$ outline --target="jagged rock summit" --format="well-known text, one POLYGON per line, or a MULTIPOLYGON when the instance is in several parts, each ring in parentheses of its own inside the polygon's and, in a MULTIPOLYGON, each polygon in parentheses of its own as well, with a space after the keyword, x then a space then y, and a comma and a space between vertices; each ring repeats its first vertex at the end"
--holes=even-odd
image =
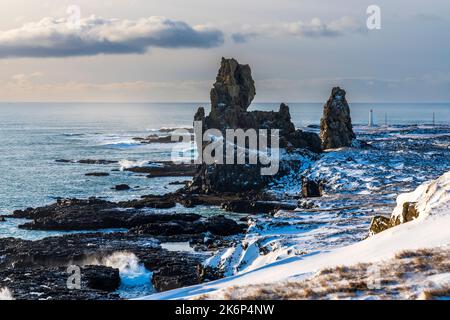
POLYGON ((256 94, 256 90, 249 65, 241 65, 234 59, 228 59, 222 58, 221 65, 217 77, 210 94, 212 110, 213 113, 217 111, 221 108, 230 107, 238 107, 245 112, 250 105, 256 94))
POLYGON ((322 143, 322 149, 331 149, 351 146, 356 137, 353 131, 352 123, 350 115, 350 109, 346 99, 346 91, 338 87, 334 87, 332 91, 331 95, 324 107, 323 116, 321 120, 320 136, 322 143))
POLYGON ((297 130, 291 120, 290 112, 288 106, 282 103, 278 112, 272 111, 247 111, 256 94, 256 90, 249 65, 244 65, 240 64, 234 59, 228 59, 222 58, 220 68, 216 80, 211 91, 211 111, 209 115, 205 117, 205 111, 201 106, 195 115, 194 120, 203 122, 205 130, 213 128, 222 131, 229 129, 241 129, 245 130, 250 129, 280 129, 280 146, 290 148, 303 148, 308 149, 314 152, 321 152, 320 139, 316 134, 297 130))

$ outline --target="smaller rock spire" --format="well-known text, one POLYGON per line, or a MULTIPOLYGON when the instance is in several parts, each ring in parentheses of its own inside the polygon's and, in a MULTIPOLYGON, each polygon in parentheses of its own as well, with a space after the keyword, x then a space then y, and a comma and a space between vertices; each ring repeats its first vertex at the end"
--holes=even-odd
POLYGON ((349 106, 346 100, 346 91, 338 87, 334 87, 332 91, 331 95, 324 107, 323 116, 321 120, 321 127, 320 136, 322 143, 322 149, 330 149, 351 146, 353 141, 356 137, 353 131, 349 106))

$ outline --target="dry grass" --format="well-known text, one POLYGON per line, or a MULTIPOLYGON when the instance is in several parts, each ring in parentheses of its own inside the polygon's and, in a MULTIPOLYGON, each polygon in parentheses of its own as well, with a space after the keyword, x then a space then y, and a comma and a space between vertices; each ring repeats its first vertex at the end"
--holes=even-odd
POLYGON ((308 280, 269 284, 233 287, 220 292, 220 297, 207 295, 202 296, 198 299, 217 298, 231 300, 289 300, 312 299, 433 299, 445 297, 450 297, 450 285, 446 284, 437 284, 427 278, 431 276, 450 272, 450 247, 425 250, 405 251, 398 254, 392 259, 379 264, 373 264, 365 263, 352 266, 340 266, 321 270, 308 280))

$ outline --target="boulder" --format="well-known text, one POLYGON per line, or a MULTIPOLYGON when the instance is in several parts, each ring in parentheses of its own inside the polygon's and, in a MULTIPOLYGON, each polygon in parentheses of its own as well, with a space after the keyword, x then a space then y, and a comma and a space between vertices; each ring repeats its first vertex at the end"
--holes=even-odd
POLYGON ((323 116, 321 120, 320 135, 323 149, 331 149, 351 146, 356 137, 353 131, 349 106, 346 100, 346 91, 338 87, 334 87, 332 91, 331 95, 324 107, 323 116))
POLYGON ((320 183, 312 180, 309 180, 303 177, 302 182, 302 195, 304 198, 321 197, 322 195, 322 187, 320 183))
POLYGON ((369 229, 369 236, 375 235, 392 227, 391 219, 387 217, 381 216, 375 216, 372 220, 369 229))
MULTIPOLYGON (((294 149, 306 149, 316 152, 321 152, 321 142, 318 134, 297 130, 291 120, 289 108, 286 104, 281 104, 278 111, 247 111, 256 94, 254 82, 249 65, 240 65, 235 59, 228 59, 222 58, 221 65, 216 80, 211 91, 211 112, 206 117, 204 108, 200 107, 194 117, 194 121, 201 121, 203 125, 203 131, 210 129, 218 129, 225 138, 227 129, 241 129, 245 131, 249 129, 265 129, 269 130, 278 129, 280 136, 280 147, 290 151, 294 149)), ((229 192, 247 192, 253 190, 259 190, 265 187, 269 182, 273 181, 274 176, 261 176, 261 164, 234 165, 230 164, 217 164, 211 165, 205 163, 199 166, 194 176, 193 183, 186 188, 187 192, 209 194, 229 192)), ((202 148, 207 146, 209 142, 204 142, 202 148)), ((246 146, 246 154, 249 154, 248 146, 246 146)), ((271 138, 267 140, 270 148, 271 138)))
POLYGON ((131 189, 129 185, 125 184, 118 184, 120 185, 116 185, 114 189, 117 191, 124 191, 129 190, 131 189))
POLYGON ((393 227, 400 225, 400 224, 412 221, 419 217, 419 212, 417 208, 417 202, 405 202, 401 205, 402 209, 401 216, 392 215, 390 218, 381 216, 375 216, 372 220, 369 230, 369 236, 374 235, 381 232, 393 227))
POLYGON ((88 287, 92 289, 110 292, 114 291, 118 289, 121 283, 121 281, 119 273, 119 269, 117 269, 98 265, 100 266, 87 266, 83 268, 82 275, 84 281, 86 281, 88 287))
POLYGON ((217 215, 219 216, 214 216, 210 217, 205 221, 206 229, 209 232, 214 235, 224 236, 228 236, 242 233, 246 230, 246 226, 242 224, 238 224, 237 222, 222 215, 217 215))

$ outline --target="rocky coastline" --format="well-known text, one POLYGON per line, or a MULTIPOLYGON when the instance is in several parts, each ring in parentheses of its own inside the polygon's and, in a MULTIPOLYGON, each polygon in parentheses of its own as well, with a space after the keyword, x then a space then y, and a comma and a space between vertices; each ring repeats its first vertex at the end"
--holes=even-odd
MULTIPOLYGON (((260 165, 177 164, 168 162, 125 168, 127 173, 145 175, 149 178, 164 177, 192 177, 192 179, 178 182, 182 187, 175 192, 159 195, 147 195, 137 199, 113 202, 94 197, 87 199, 59 199, 54 203, 41 207, 15 211, 10 215, 0 216, 0 221, 7 219, 28 219, 18 227, 26 230, 85 231, 89 233, 73 234, 30 241, 12 238, 0 239, 0 287, 7 287, 17 299, 121 299, 116 292, 120 285, 119 269, 104 264, 106 258, 116 253, 133 254, 144 267, 152 272, 151 282, 156 291, 163 291, 195 284, 222 277, 224 272, 207 267, 202 263, 220 249, 236 245, 245 235, 254 215, 274 215, 281 210, 288 212, 301 208, 308 210, 314 206, 308 200, 322 197, 328 181, 321 179, 313 179, 300 175, 305 161, 316 162, 327 149, 364 147, 364 143, 358 143, 353 129, 345 90, 338 87, 333 88, 329 99, 325 105, 319 134, 296 129, 292 122, 289 107, 282 102, 277 112, 247 111, 257 93, 249 65, 240 65, 236 60, 223 58, 216 80, 211 91, 211 113, 207 115, 201 106, 195 115, 194 120, 203 122, 204 129, 215 128, 222 132, 228 129, 280 129, 280 146, 283 150, 278 175, 265 177, 259 174, 260 165), (275 194, 270 190, 274 183, 282 184, 285 176, 293 176, 301 191, 293 196, 275 194), (71 264, 82 267, 82 290, 69 290, 66 285, 67 269, 71 264), (221 208, 230 215, 203 216, 195 211, 199 206, 213 206, 221 208), (162 243, 188 243, 193 252, 171 251, 163 248, 162 243), (114 232, 98 232, 103 229, 122 229, 114 232), (180 207, 191 211, 178 213, 180 207)), ((107 165, 116 161, 88 159, 74 160, 58 159, 57 162, 66 164, 107 165)), ((142 143, 170 143, 168 136, 150 136, 145 138, 134 138, 142 143)), ((372 232, 376 233, 393 223, 381 217, 374 219, 372 232)), ((100 178, 110 173, 96 171, 85 175, 100 178)), ((130 190, 124 184, 113 187, 119 191, 130 190)), ((414 214, 408 207, 405 214, 412 219, 414 214)), ((201 148, 207 148, 207 142, 201 148)))

